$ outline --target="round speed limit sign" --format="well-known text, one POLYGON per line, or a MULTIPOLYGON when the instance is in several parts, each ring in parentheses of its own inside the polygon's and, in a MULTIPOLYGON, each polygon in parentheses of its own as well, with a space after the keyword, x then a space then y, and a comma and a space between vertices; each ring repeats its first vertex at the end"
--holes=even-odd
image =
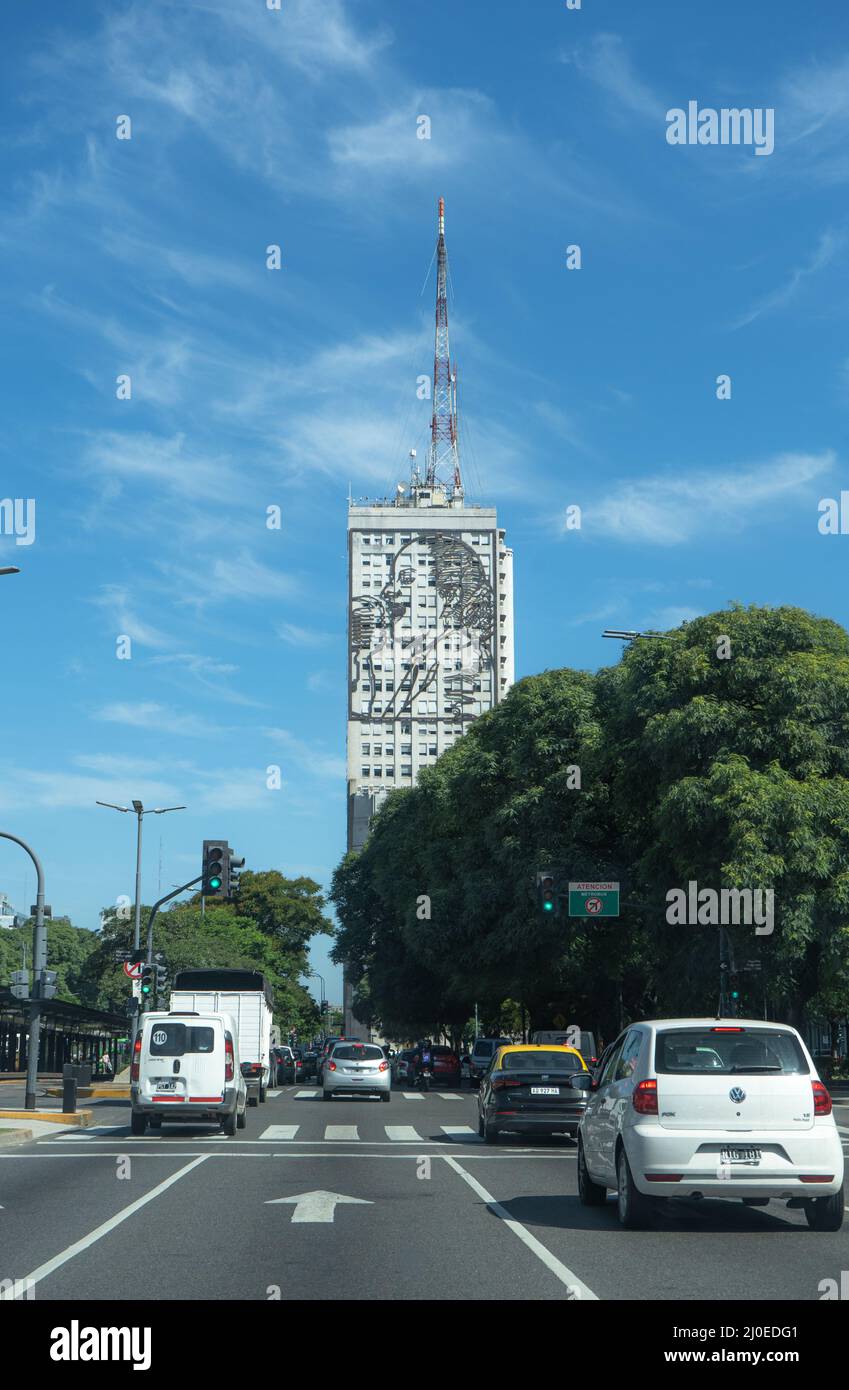
POLYGON ((590 897, 585 900, 585 908, 588 913, 596 914, 602 911, 602 901, 597 897, 590 897))

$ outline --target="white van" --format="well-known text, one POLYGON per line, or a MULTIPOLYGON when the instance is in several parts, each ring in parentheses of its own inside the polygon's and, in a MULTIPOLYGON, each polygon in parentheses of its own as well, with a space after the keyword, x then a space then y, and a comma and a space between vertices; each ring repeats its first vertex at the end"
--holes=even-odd
POLYGON ((163 1122, 217 1123, 230 1137, 246 1125, 247 1088, 240 1066, 237 1036, 230 1016, 222 1012, 171 1011, 145 1014, 135 1044, 131 1067, 132 1135, 143 1136, 148 1124, 159 1130, 163 1122))

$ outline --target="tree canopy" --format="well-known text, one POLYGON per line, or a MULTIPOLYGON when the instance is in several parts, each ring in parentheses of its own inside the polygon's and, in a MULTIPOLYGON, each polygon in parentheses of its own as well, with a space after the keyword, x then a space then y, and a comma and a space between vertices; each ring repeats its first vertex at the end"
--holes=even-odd
POLYGON ((593 674, 563 668, 523 679, 410 789, 390 794, 361 852, 347 855, 336 871, 331 892, 341 924, 334 953, 357 982, 356 1008, 395 1036, 414 1034, 420 1025, 458 1027, 477 1004, 495 1022, 507 998, 524 1003, 537 1027, 562 1018, 608 1036, 629 1018, 684 1012, 713 1013, 717 1008, 719 945, 716 926, 670 924, 666 916, 668 890, 687 887, 773 889, 776 913, 772 935, 755 935, 752 926, 728 927, 737 960, 760 959, 761 973, 744 977, 748 1007, 799 1022, 805 1008, 829 1017, 848 1011, 849 987, 849 636, 838 624, 794 608, 736 607, 689 622, 666 636, 631 643, 617 665, 593 674), (568 879, 617 880, 622 884, 621 916, 587 922, 543 915, 535 902, 535 873, 548 865, 561 865, 568 879))

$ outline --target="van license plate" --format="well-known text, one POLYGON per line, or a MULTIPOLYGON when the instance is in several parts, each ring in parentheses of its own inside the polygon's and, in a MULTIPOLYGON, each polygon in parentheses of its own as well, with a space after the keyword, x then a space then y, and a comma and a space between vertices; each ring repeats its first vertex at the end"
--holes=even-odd
POLYGON ((720 1161, 724 1163, 760 1163, 762 1154, 761 1148, 742 1147, 721 1148, 720 1161))
POLYGON ((161 1092, 172 1092, 176 1090, 176 1081, 170 1080, 165 1081, 159 1081, 157 1084, 157 1090, 161 1092))
POLYGON ((555 1087, 533 1087, 529 1088, 532 1095, 559 1095, 559 1088, 555 1087))

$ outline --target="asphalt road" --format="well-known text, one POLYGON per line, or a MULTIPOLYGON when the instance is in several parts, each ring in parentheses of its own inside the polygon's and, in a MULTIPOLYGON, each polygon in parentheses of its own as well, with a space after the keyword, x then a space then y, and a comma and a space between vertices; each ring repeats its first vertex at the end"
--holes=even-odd
MULTIPOLYGON (((390 1105, 363 1097, 323 1103, 312 1087, 286 1087, 248 1113, 248 1128, 229 1140, 208 1127, 171 1127, 137 1140, 129 1136, 129 1103, 95 1103, 96 1128, 0 1149, 0 1280, 28 1280, 37 1300, 125 1299, 455 1299, 818 1300, 822 1281, 849 1269, 849 1223, 839 1235, 810 1232, 803 1214, 778 1203, 752 1210, 735 1201, 669 1202, 648 1232, 623 1232, 611 1197, 604 1209, 582 1208, 577 1198, 575 1147, 568 1139, 534 1140, 506 1136, 498 1146, 484 1145, 477 1135, 476 1097, 468 1091, 436 1092, 424 1097, 395 1090, 390 1105)), ((841 1102, 834 1111, 849 1144, 849 1103, 841 1102)))

